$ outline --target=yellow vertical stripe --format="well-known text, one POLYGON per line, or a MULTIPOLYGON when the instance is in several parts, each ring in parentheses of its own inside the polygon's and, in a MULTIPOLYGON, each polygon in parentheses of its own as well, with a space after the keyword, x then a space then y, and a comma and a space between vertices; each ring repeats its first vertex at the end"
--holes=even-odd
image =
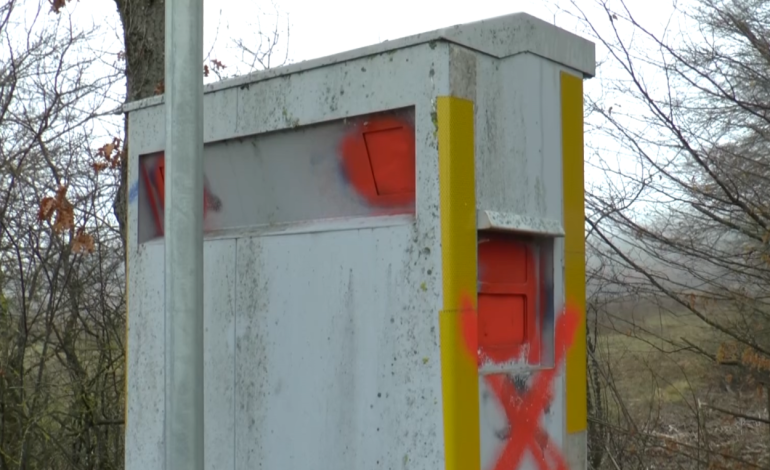
POLYGON ((478 470, 480 466, 480 443, 478 374, 475 356, 464 346, 460 318, 465 298, 472 303, 464 306, 475 309, 477 274, 475 179, 474 146, 474 104, 470 101, 453 97, 439 97, 437 105, 440 203, 443 285, 443 309, 440 315, 440 335, 446 470, 478 470))
POLYGON ((565 239, 565 294, 566 302, 578 309, 581 315, 581 321, 574 341, 568 351, 566 361, 566 426, 568 434, 585 430, 587 426, 586 353, 585 320, 585 247, 584 176, 583 83, 581 78, 562 72, 561 77, 561 95, 564 221, 565 239))

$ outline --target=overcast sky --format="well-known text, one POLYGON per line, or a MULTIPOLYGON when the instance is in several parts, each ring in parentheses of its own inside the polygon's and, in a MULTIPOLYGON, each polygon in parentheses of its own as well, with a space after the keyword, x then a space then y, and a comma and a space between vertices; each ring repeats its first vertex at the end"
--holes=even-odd
MULTIPOLYGON (((575 11, 569 0, 465 0, 391 0, 379 3, 348 0, 206 0, 205 4, 204 51, 212 59, 220 60, 227 65, 229 73, 249 71, 242 63, 242 56, 233 43, 237 38, 257 48, 260 32, 269 33, 277 27, 281 35, 273 64, 281 63, 287 55, 289 62, 298 62, 431 30, 517 12, 526 12, 577 34, 582 34, 577 22, 567 14, 559 11, 559 7, 575 11)), ((117 53, 123 49, 119 18, 113 0, 72 0, 67 9, 73 21, 85 25, 90 22, 108 26, 114 32, 99 40, 98 48, 106 53, 105 60, 117 61, 117 53)), ((636 19, 653 31, 659 31, 671 16, 673 0, 624 0, 636 19)), ((586 82, 585 93, 603 93, 602 80, 613 74, 611 68, 605 65, 599 68, 597 78, 586 82)), ((597 19, 606 19, 596 8, 596 0, 575 0, 576 4, 597 19)), ((606 176, 587 166, 586 181, 598 181, 606 176)), ((608 149, 616 148, 618 143, 600 141, 601 147, 608 149)), ((597 60, 605 56, 602 47, 597 45, 597 60)), ((594 144, 596 136, 586 135, 587 143, 594 144)), ((611 0, 616 9, 620 7, 620 0, 611 0)), ((634 166, 633 158, 622 166, 634 166)), ((613 155, 616 151, 608 150, 606 154, 613 155)))
MULTIPOLYGON (((233 60, 233 39, 240 38, 248 43, 256 40, 258 30, 272 31, 277 21, 282 34, 281 47, 285 46, 287 24, 290 35, 288 44, 289 60, 296 62, 324 56, 388 40, 454 25, 517 12, 526 12, 576 33, 576 24, 567 14, 559 13, 555 5, 570 7, 568 0, 391 0, 379 3, 348 0, 205 0, 205 49, 212 52, 212 58, 233 60)), ((74 0, 68 7, 75 21, 114 25, 119 31, 120 23, 113 0, 74 0)), ((671 10, 672 0, 626 0, 628 5, 643 23, 653 25, 665 20, 671 10)), ((577 0, 579 6, 590 10, 595 0, 577 0)), ((116 32, 112 46, 117 50, 121 49, 120 38, 116 32)))
MULTIPOLYGON (((290 58, 295 62, 310 59, 405 36, 448 26, 521 11, 552 21, 551 8, 544 2, 520 0, 478 0, 461 2, 456 0, 390 0, 386 2, 362 2, 351 0, 205 0, 205 42, 208 50, 217 38, 216 49, 222 50, 234 38, 250 39, 260 26, 265 30, 271 30, 277 18, 285 32, 287 19, 290 24, 290 58)), ((90 16, 95 22, 119 23, 113 0, 75 0, 69 10, 78 9, 80 20, 90 16)))

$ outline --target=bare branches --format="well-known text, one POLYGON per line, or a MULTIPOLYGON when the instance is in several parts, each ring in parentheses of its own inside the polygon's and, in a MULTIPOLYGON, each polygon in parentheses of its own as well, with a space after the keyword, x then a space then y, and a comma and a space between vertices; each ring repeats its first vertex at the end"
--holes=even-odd
MULTIPOLYGON (((124 255, 127 209, 127 127, 112 115, 122 102, 145 98, 163 90, 164 3, 152 0, 115 0, 122 27, 79 28, 73 24, 69 0, 0 0, 0 470, 40 468, 69 469, 122 469, 123 441, 125 277, 124 255), (105 43, 122 32, 123 52, 111 51, 105 43)), ((272 32, 256 28, 256 40, 246 37, 235 42, 239 54, 249 60, 249 69, 271 67, 288 59, 288 31, 279 17, 272 32)), ((210 51, 202 65, 202 73, 210 79, 223 79, 239 69, 210 51)))
MULTIPOLYGON (((609 171, 609 191, 592 191, 587 198, 587 208, 591 213, 590 232, 630 276, 641 275, 635 285, 668 296, 709 325, 726 334, 739 335, 718 319, 710 317, 703 308, 693 308, 687 298, 691 293, 736 301, 746 296, 740 289, 748 283, 765 283, 768 279, 768 263, 758 259, 764 255, 770 218, 764 202, 770 188, 768 166, 763 154, 767 133, 764 106, 742 83, 763 75, 766 66, 748 74, 745 62, 738 66, 723 49, 739 35, 743 38, 744 54, 762 58, 767 31, 757 31, 758 24, 739 18, 738 13, 750 18, 746 4, 728 10, 705 2, 699 16, 702 26, 711 6, 709 48, 703 48, 704 41, 666 41, 638 23, 623 1, 614 9, 609 2, 602 2, 608 35, 578 9, 585 22, 627 79, 612 81, 610 87, 630 97, 634 112, 623 114, 613 113, 613 107, 596 100, 588 100, 595 122, 591 127, 629 151, 622 159, 638 166, 630 172, 626 164, 609 171), (660 51, 660 60, 625 39, 631 30, 660 51), (647 84, 664 83, 659 93, 647 84), (723 37, 714 35, 719 23, 723 37), (622 239, 621 245, 611 240, 622 239)), ((766 354, 769 349, 754 337, 740 340, 766 354)), ((751 296, 765 304, 766 294, 755 290, 751 296)))
MULTIPOLYGON (((741 465, 756 466, 760 455, 740 460, 736 450, 721 450, 719 417, 706 413, 713 383, 724 384, 724 395, 748 388, 761 391, 770 379, 770 195, 770 165, 767 158, 770 133, 770 3, 760 0, 693 0, 674 7, 672 16, 644 24, 634 13, 635 4, 621 0, 598 0, 589 3, 574 1, 567 11, 599 45, 599 54, 606 57, 597 75, 602 87, 586 98, 587 145, 590 150, 587 168, 605 176, 586 189, 588 275, 596 329, 604 332, 592 341, 618 341, 678 363, 665 374, 656 374, 664 389, 686 380, 690 397, 661 399, 661 423, 672 423, 685 408, 695 432, 689 457, 694 469, 728 455, 741 465), (707 379, 690 381, 683 363, 703 367, 707 379), (725 386, 725 374, 734 382, 725 386), (687 328, 672 325, 680 320, 687 328)), ((603 374, 604 394, 616 394, 616 400, 635 400, 630 391, 611 387, 611 374, 603 374)), ((767 403, 756 401, 720 406, 720 413, 736 408, 733 418, 744 418, 743 405, 763 409, 767 403)), ((624 359, 617 356, 589 364, 594 370, 624 359)), ((615 447, 611 455, 623 469, 630 464, 618 454, 623 447, 615 447)), ((605 403, 604 416, 611 416, 613 408, 605 403)), ((619 407, 617 413, 634 418, 619 407)))
POLYGON ((47 1, 16 3, 8 0, 0 1, 0 176, 0 397, 0 469, 45 468, 65 469, 120 468, 122 447, 121 423, 123 312, 121 248, 111 219, 105 218, 105 205, 115 193, 112 178, 94 172, 96 148, 104 144, 97 120, 116 104, 112 88, 121 77, 99 68, 88 44, 100 35, 99 29, 86 30, 75 27, 64 9, 57 15, 46 15, 47 1))
POLYGON ((273 3, 273 15, 266 15, 262 12, 258 17, 255 24, 249 27, 255 32, 245 39, 241 37, 232 40, 240 54, 241 60, 247 69, 247 73, 257 70, 264 70, 278 66, 288 64, 289 54, 290 26, 288 16, 285 20, 285 24, 281 19, 281 15, 277 6, 273 3), (262 18, 266 16, 274 17, 274 23, 269 30, 264 29, 262 18))
POLYGON ((736 417, 752 421, 761 423, 770 424, 770 420, 754 416, 749 415, 736 411, 727 409, 713 405, 707 404, 701 405, 720 412, 736 417))

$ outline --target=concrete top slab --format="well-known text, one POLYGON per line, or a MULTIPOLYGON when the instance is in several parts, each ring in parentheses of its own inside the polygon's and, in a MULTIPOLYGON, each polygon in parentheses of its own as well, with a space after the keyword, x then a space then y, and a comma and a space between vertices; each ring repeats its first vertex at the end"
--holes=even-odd
MULTIPOLYGON (((204 93, 209 93, 318 68, 423 44, 441 41, 457 44, 493 57, 502 58, 524 53, 530 53, 581 72, 586 79, 595 76, 595 47, 592 42, 525 13, 515 13, 502 16, 440 29, 319 58, 257 72, 206 85, 204 93)), ((163 104, 163 95, 153 97, 125 104, 122 111, 129 112, 143 108, 163 104)))

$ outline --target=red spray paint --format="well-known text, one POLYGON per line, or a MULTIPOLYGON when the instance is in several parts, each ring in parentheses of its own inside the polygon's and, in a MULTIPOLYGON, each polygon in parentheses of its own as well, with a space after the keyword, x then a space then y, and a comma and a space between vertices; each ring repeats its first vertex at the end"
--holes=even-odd
MULTIPOLYGON (((161 216, 165 207, 165 157, 162 152, 152 167, 148 168, 142 165, 141 170, 145 182, 145 186, 156 225, 157 235, 163 237, 164 231, 161 216)), ((204 222, 210 209, 218 213, 221 208, 221 202, 218 197, 211 192, 207 179, 204 182, 204 206, 203 210, 204 222)), ((207 230, 206 226, 203 231, 207 230)))
MULTIPOLYGON (((567 307, 559 317, 555 326, 555 347, 554 368, 536 373, 532 384, 526 392, 521 394, 505 374, 486 375, 484 380, 502 405, 512 432, 508 436, 504 447, 494 462, 493 470, 509 470, 518 468, 526 452, 530 452, 539 470, 567 470, 566 461, 560 451, 540 424, 540 417, 549 405, 553 398, 552 386, 557 374, 558 367, 564 362, 567 349, 572 343, 579 325, 579 313, 573 308, 567 307)), ((522 350, 514 351, 507 357, 491 357, 479 346, 478 337, 477 316, 469 298, 463 300, 464 307, 460 319, 465 347, 469 354, 476 356, 479 364, 487 361, 497 364, 505 363, 518 358, 522 350)))
POLYGON ((352 187, 353 191, 380 215, 389 215, 414 212, 416 185, 415 135, 412 126, 405 120, 393 117, 372 117, 355 125, 346 135, 340 144, 339 151, 340 164, 347 181, 352 187))

